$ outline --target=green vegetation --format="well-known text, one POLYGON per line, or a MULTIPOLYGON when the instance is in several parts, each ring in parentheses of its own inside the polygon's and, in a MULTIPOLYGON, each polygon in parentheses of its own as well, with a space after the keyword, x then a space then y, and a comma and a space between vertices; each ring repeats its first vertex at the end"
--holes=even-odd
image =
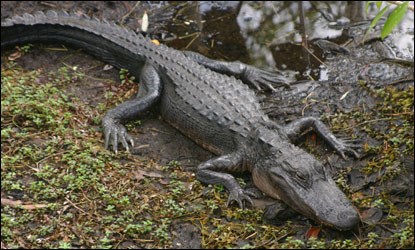
MULTIPOLYGON (((407 12, 409 3, 409 1, 405 1, 397 5, 396 8, 389 14, 383 27, 381 31, 381 37, 382 39, 386 38, 399 23, 400 23, 407 12)), ((385 14, 389 9, 391 5, 392 4, 390 4, 386 2, 386 6, 380 10, 373 20, 372 21, 368 30, 368 32, 377 24, 381 17, 385 15, 385 14)), ((368 10, 368 6, 372 3, 376 3, 377 8, 380 9, 384 1, 367 1, 366 4, 366 10, 368 10)))

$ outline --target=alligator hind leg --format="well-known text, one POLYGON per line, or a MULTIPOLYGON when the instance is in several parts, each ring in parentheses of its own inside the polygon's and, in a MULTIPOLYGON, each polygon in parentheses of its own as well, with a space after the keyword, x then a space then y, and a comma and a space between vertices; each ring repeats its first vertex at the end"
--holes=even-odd
POLYGON ((112 144, 114 152, 118 152, 118 143, 121 142, 128 152, 129 150, 128 142, 133 146, 133 140, 131 136, 127 134, 125 127, 121 123, 137 118, 141 114, 149 109, 153 104, 159 100, 161 94, 162 86, 159 75, 154 67, 147 63, 143 67, 140 77, 140 82, 143 84, 138 94, 134 99, 126 101, 107 112, 102 121, 102 125, 104 129, 105 143, 105 148, 108 148, 109 144, 112 144))
POLYGON ((223 172, 228 172, 243 171, 241 167, 243 162, 242 155, 238 152, 233 153, 215 158, 202 163, 198 166, 197 177, 198 180, 204 183, 211 184, 223 184, 230 192, 228 197, 227 206, 229 206, 233 201, 237 202, 240 208, 244 208, 245 201, 252 204, 252 200, 248 195, 255 196, 254 194, 248 191, 243 190, 238 183, 234 177, 230 174, 223 172))
POLYGON ((350 145, 335 137, 331 131, 325 126, 323 122, 313 117, 305 117, 292 122, 284 127, 285 131, 292 142, 297 140, 305 130, 309 128, 313 128, 317 133, 321 137, 333 148, 345 159, 346 158, 345 154, 351 154, 357 158, 360 158, 359 154, 354 150, 353 151, 352 147, 357 147, 354 145, 350 145))
POLYGON ((282 86, 289 87, 288 83, 284 76, 277 74, 277 72, 271 72, 259 69, 249 65, 242 63, 238 61, 232 62, 224 62, 211 59, 204 56, 198 53, 189 51, 182 52, 190 59, 216 72, 235 76, 239 78, 246 83, 253 84, 259 91, 262 86, 272 91, 276 91, 272 85, 282 86))

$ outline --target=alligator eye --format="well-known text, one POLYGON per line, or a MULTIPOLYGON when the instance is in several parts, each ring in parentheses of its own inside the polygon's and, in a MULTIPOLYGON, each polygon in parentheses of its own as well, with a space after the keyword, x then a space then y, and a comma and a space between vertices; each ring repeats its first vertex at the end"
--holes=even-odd
POLYGON ((301 174, 298 172, 296 172, 296 177, 300 180, 305 182, 306 180, 307 182, 307 179, 306 175, 301 174))
POLYGON ((308 188, 312 185, 311 184, 308 173, 304 173, 296 172, 295 176, 297 180, 296 182, 302 187, 304 188, 308 188))

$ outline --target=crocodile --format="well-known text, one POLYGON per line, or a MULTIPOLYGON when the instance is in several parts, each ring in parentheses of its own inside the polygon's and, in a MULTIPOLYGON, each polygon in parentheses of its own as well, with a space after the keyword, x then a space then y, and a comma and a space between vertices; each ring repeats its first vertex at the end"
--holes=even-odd
POLYGON ((322 164, 316 158, 294 144, 295 140, 308 128, 312 128, 338 153, 343 157, 347 155, 360 156, 350 144, 338 138, 319 120, 313 117, 304 117, 285 125, 280 125, 270 119, 263 111, 254 90, 246 84, 254 85, 257 89, 266 88, 274 91, 287 85, 276 73, 256 68, 238 61, 228 62, 213 60, 195 52, 175 50, 164 45, 156 45, 148 38, 139 33, 120 27, 114 23, 81 15, 50 11, 11 17, 1 22, 1 50, 18 44, 39 43, 60 43, 81 49, 90 54, 117 67, 126 69, 140 80, 141 85, 136 96, 108 111, 102 119, 103 132, 105 148, 118 152, 119 143, 128 151, 134 144, 133 138, 128 134, 123 124, 142 115, 157 102, 160 107, 162 118, 189 138, 218 156, 198 165, 196 175, 197 179, 206 184, 223 184, 229 192, 227 206, 235 203, 242 208, 253 203, 251 198, 254 194, 242 188, 231 173, 249 171, 257 188, 270 197, 280 199, 296 211, 317 222, 343 230, 351 229, 361 221, 357 210, 346 196, 337 186, 322 164))

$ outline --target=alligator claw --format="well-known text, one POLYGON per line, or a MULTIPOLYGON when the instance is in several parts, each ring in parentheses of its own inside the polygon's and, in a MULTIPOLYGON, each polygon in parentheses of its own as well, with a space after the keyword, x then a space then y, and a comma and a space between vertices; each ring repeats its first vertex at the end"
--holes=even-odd
POLYGON ((243 189, 239 188, 240 189, 235 189, 230 192, 226 206, 229 207, 230 204, 234 201, 236 201, 238 204, 240 208, 244 209, 245 207, 246 202, 251 203, 249 204, 253 205, 253 202, 250 196, 255 197, 257 196, 253 193, 249 191, 244 191, 243 189))
POLYGON ((255 86, 258 90, 261 90, 261 86, 266 88, 276 93, 276 89, 271 85, 274 84, 279 86, 283 86, 287 87, 291 86, 289 84, 284 77, 280 75, 276 72, 271 72, 259 69, 254 67, 248 66, 245 68, 244 80, 250 83, 255 86))
POLYGON ((360 159, 361 158, 360 154, 356 151, 355 152, 354 148, 361 148, 361 146, 359 145, 352 144, 346 143, 342 140, 339 147, 336 148, 336 149, 338 152, 342 157, 342 158, 346 160, 347 159, 346 154, 354 156, 356 159, 360 159))
POLYGON ((118 123, 114 120, 109 118, 107 119, 104 118, 102 124, 104 128, 105 142, 105 148, 108 149, 109 145, 112 144, 113 151, 116 153, 118 152, 118 144, 120 141, 128 153, 129 150, 129 142, 134 147, 134 143, 132 137, 126 132, 126 128, 122 125, 118 123))

